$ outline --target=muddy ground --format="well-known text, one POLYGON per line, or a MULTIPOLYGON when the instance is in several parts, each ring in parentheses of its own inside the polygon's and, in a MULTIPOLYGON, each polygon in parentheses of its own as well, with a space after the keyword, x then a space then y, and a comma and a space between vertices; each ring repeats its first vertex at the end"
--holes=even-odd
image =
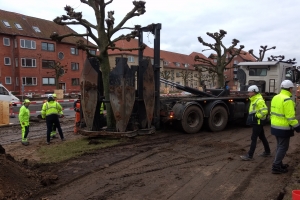
MULTIPOLYGON (((284 195, 284 189, 289 182, 294 169, 298 166, 300 159, 300 134, 296 134, 291 140, 290 148, 284 161, 290 165, 289 172, 285 174, 275 175, 271 173, 271 169, 276 143, 274 136, 270 135, 270 127, 266 125, 265 130, 272 152, 272 157, 265 158, 256 156, 263 151, 263 146, 259 140, 253 161, 241 161, 239 156, 244 154, 248 151, 250 143, 251 129, 240 125, 240 122, 230 123, 224 131, 215 133, 209 132, 204 128, 200 134, 185 134, 174 128, 166 127, 152 135, 142 136, 127 139, 117 146, 99 150, 61 163, 41 165, 35 163, 40 159, 34 151, 46 143, 44 123, 32 123, 30 135, 30 145, 25 147, 20 144, 20 130, 18 126, 0 128, 0 143, 4 148, 0 152, 0 199, 47 199, 51 200, 58 199, 128 199, 132 200, 149 199, 200 199, 206 200, 213 199, 248 200, 257 199, 262 200, 281 199, 284 195)), ((79 138, 84 136, 72 134, 73 121, 66 119, 61 123, 67 140, 79 138)), ((56 139, 52 142, 59 144, 60 140, 56 139)))

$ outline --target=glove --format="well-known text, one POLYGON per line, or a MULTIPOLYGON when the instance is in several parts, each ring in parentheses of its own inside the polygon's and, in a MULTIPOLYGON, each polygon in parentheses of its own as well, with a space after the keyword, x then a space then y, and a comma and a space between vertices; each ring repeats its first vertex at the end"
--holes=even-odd
POLYGON ((294 129, 298 134, 300 131, 300 125, 296 127, 294 129))
POLYGON ((22 125, 25 125, 25 122, 22 122, 22 125))

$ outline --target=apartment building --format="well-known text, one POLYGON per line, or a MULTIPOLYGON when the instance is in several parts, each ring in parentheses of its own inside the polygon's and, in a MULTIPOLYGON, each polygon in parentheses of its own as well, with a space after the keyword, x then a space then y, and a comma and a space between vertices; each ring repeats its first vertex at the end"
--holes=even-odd
MULTIPOLYGON (((52 21, 27 16, 17 13, 0 10, 0 82, 11 91, 17 94, 28 94, 39 94, 52 93, 56 87, 56 82, 54 70, 48 67, 59 61, 63 65, 67 66, 65 70, 60 73, 64 74, 58 79, 60 89, 63 89, 67 93, 80 91, 80 83, 79 81, 84 61, 86 58, 86 53, 76 48, 76 40, 81 39, 87 41, 83 38, 73 37, 64 38, 61 42, 52 41, 50 36, 54 31, 60 35, 77 33, 67 26, 61 26, 56 24, 52 21)), ((90 51, 96 55, 96 48, 90 51)))

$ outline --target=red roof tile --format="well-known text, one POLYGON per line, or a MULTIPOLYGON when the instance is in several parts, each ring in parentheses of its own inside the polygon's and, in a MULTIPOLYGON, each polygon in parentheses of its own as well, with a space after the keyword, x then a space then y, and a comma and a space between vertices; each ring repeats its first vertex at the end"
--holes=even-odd
MULTIPOLYGON (((36 38, 41 38, 51 40, 50 36, 53 32, 57 32, 60 35, 72 33, 76 33, 76 32, 67 26, 64 26, 58 25, 52 21, 42 19, 28 16, 17 13, 0 10, 0 33, 4 34, 13 35, 18 35, 36 38), (7 21, 10 25, 10 28, 5 26, 3 22, 3 20, 7 21), (15 23, 19 24, 22 28, 22 30, 20 30, 16 27, 15 23), (38 27, 39 31, 41 32, 36 32, 33 28, 33 26, 38 27)), ((85 41, 87 41, 83 38, 73 37, 67 37, 62 40, 62 42, 67 43, 75 44, 78 39, 82 39, 85 41)))

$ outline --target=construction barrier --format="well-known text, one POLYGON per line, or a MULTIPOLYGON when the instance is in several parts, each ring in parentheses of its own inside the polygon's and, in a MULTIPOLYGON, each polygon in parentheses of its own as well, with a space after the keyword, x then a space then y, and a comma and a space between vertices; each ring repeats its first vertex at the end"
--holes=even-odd
POLYGON ((9 124, 9 102, 4 101, 0 101, 0 127, 1 125, 5 125, 9 124))
POLYGON ((11 102, 9 105, 9 117, 11 118, 15 118, 16 117, 14 112, 13 109, 13 105, 11 102))

